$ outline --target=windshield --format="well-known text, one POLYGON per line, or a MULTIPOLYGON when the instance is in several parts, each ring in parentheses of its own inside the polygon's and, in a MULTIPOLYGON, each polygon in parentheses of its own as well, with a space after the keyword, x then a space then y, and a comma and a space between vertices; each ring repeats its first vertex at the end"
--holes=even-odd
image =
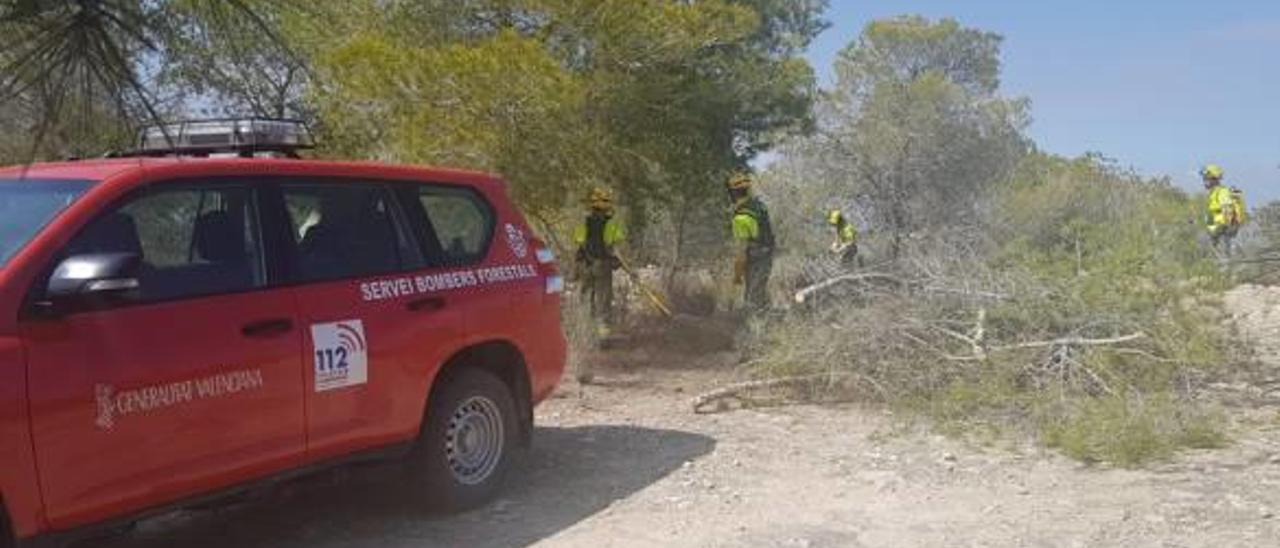
POLYGON ((60 212, 68 206, 92 185, 92 181, 72 180, 0 179, 0 267, 4 266, 33 236, 60 212))

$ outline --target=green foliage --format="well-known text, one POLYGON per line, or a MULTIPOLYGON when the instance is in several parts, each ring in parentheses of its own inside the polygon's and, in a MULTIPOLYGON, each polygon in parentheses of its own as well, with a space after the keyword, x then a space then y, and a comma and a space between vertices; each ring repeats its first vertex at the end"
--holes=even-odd
POLYGON ((842 91, 863 96, 874 95, 876 87, 887 83, 910 84, 932 73, 975 95, 995 94, 999 86, 999 49, 1002 38, 997 34, 963 27, 953 19, 947 18, 935 22, 919 16, 903 16, 895 18, 873 21, 866 26, 858 40, 840 53, 836 68, 842 91))
MULTIPOLYGON (((902 17, 869 23, 858 40, 841 52, 835 66, 839 82, 818 107, 819 134, 791 147, 797 153, 778 168, 799 176, 794 186, 818 185, 827 196, 839 196, 843 208, 860 210, 867 222, 862 228, 886 234, 890 255, 897 257, 911 234, 946 226, 972 226, 987 214, 993 185, 1007 176, 1030 147, 1023 133, 1028 121, 1026 100, 1002 98, 998 92, 999 36, 959 26, 954 20, 931 21, 920 17, 902 17), (857 201, 857 209, 846 204, 857 201)), ((804 206, 820 210, 817 203, 804 206)))
POLYGON ((50 121, 45 119, 46 111, 40 97, 20 96, 0 104, 0 165, 20 164, 39 160, 94 156, 108 150, 120 150, 128 148, 136 137, 135 133, 129 130, 129 119, 103 102, 81 107, 78 98, 68 98, 69 101, 77 102, 77 106, 67 107, 65 112, 73 114, 50 121))
POLYGON ((562 232, 575 222, 574 197, 590 183, 617 189, 635 239, 675 251, 662 258, 673 260, 695 255, 684 247, 715 247, 723 238, 723 222, 707 213, 721 207, 723 178, 786 135, 810 130, 815 76, 799 54, 827 24, 820 18, 827 0, 715 0, 692 2, 661 0, 315 0, 170 0, 138 3, 113 0, 9 2, 0 7, 0 26, 11 39, 0 56, 5 122, 52 145, 33 148, 25 137, 0 144, 0 153, 13 158, 23 148, 39 149, 37 155, 98 153, 113 147, 101 135, 128 135, 137 124, 188 114, 298 116, 314 122, 328 155, 453 165, 501 172, 512 181, 516 197, 549 233, 562 232), (716 237, 697 229, 709 223, 722 227, 716 237))
POLYGON ((312 94, 331 154, 456 165, 502 172, 512 182, 518 201, 551 232, 565 232, 576 220, 576 198, 590 184, 603 184, 617 189, 634 240, 651 241, 647 228, 662 225, 669 235, 657 246, 671 249, 687 239, 681 229, 713 221, 700 213, 720 208, 723 176, 773 144, 781 134, 808 129, 814 88, 812 71, 797 55, 824 25, 818 17, 826 2, 807 0, 714 1, 687 3, 652 0, 541 0, 445 2, 363 2, 319 2, 312 16, 295 18, 289 26, 291 39, 313 62, 312 94), (316 26, 317 19, 335 22, 316 26))
MULTIPOLYGON (((270 24, 259 16, 267 0, 163 0, 140 2, 133 0, 53 0, 36 2, 11 0, 0 4, 0 30, 7 39, 0 55, 0 105, 7 111, 19 111, 29 127, 31 157, 57 152, 68 153, 102 152, 109 141, 97 137, 102 134, 117 134, 141 121, 155 121, 165 114, 165 106, 158 96, 150 70, 171 44, 178 24, 210 36, 229 29, 250 27, 271 36, 270 24), (47 141, 65 139, 65 144, 47 141)), ((225 53, 218 49, 202 52, 211 59, 225 53)), ((295 0, 274 0, 271 5, 284 5, 295 0)))
POLYGON ((1273 284, 1280 283, 1280 201, 1272 201, 1253 208, 1250 213, 1236 240, 1242 252, 1240 256, 1244 261, 1236 266, 1239 279, 1262 284, 1273 284))
POLYGON ((179 3, 165 21, 163 59, 155 79, 162 90, 187 105, 194 106, 205 116, 256 116, 280 118, 308 118, 310 113, 303 96, 309 75, 305 59, 291 50, 278 31, 286 19, 309 13, 294 1, 279 2, 259 1, 238 5, 234 2, 203 4, 188 0, 179 3))
POLYGON ((1139 275, 1182 279, 1210 273, 1207 256, 1197 241, 1202 229, 1197 222, 1200 202, 1161 179, 1148 180, 1122 171, 1095 156, 1068 160, 1037 154, 1027 158, 1013 178, 1011 188, 1003 193, 1004 203, 996 225, 1001 236, 1015 248, 1033 255, 1027 259, 1033 263, 1053 263, 1055 258, 1074 256, 1075 274, 1082 275, 1093 269, 1118 269, 1139 275), (1120 242, 1128 242, 1134 245, 1115 245, 1120 242))
POLYGON ((566 73, 538 42, 507 31, 488 39, 433 48, 411 48, 393 42, 376 32, 353 36, 317 58, 318 74, 327 81, 342 82, 317 94, 315 100, 325 124, 324 144, 335 156, 372 157, 398 162, 460 165, 478 169, 518 174, 515 197, 532 208, 562 205, 575 173, 591 160, 578 154, 588 145, 589 136, 575 130, 570 122, 584 97, 582 83, 566 73))
POLYGON ((1148 401, 1120 398, 1086 399, 1073 414, 1044 425, 1044 440, 1047 445, 1060 449, 1069 456, 1088 463, 1109 463, 1124 467, 1135 467, 1149 461, 1167 459, 1180 449, 1210 449, 1224 447, 1228 440, 1222 432, 1222 417, 1196 410, 1195 405, 1171 400, 1169 396, 1164 395, 1148 401))
POLYGON ((1189 396, 1200 380, 1224 373, 1239 360, 1211 299, 1229 282, 1198 242, 1197 199, 1172 187, 1167 181, 1142 179, 1094 156, 1071 160, 1033 153, 1009 177, 993 185, 983 231, 971 236, 948 229, 914 243, 898 263, 878 267, 905 281, 903 285, 853 287, 845 293, 833 292, 806 312, 774 324, 757 344, 761 374, 791 376, 819 373, 856 380, 854 387, 895 407, 933 418, 944 431, 967 434, 977 431, 1025 432, 1079 460, 1129 466, 1167 457, 1184 448, 1212 447, 1224 443, 1220 420, 1189 396))
POLYGON ((1171 328, 1170 336, 1196 340, 1194 325, 1204 319, 1191 317, 1179 304, 1203 292, 1223 287, 1226 282, 1200 243, 1200 226, 1195 222, 1196 200, 1161 180, 1144 180, 1089 157, 1071 161, 1034 154, 1025 162, 1003 195, 994 225, 1002 249, 993 260, 1003 268, 1017 269, 1052 290, 1046 329, 1061 329, 1085 316, 1117 328, 1153 325, 1171 328), (1160 323, 1148 324, 1152 315, 1159 317, 1160 323))
POLYGON ((1148 340, 1138 349, 1094 348, 1074 357, 1081 367, 1097 377, 1108 392, 1093 394, 1042 418, 1039 428, 1046 443, 1080 459, 1129 466, 1170 455, 1179 448, 1221 444, 1223 439, 1214 420, 1176 394, 1192 375, 1220 372, 1235 360, 1215 310, 1203 301, 1228 283, 1199 241, 1202 229, 1197 221, 1198 200, 1171 186, 1167 180, 1149 180, 1127 173, 1095 155, 1073 160, 1034 155, 1025 162, 1015 177, 997 216, 1003 247, 995 261, 1004 268, 1019 269, 1046 290, 1043 297, 1015 305, 1013 314, 997 310, 1012 325, 1042 333, 1083 333, 1097 337, 1126 332, 1144 332, 1148 340))
POLYGON ((736 0, 736 4, 748 7, 760 15, 761 22, 752 41, 767 51, 779 54, 793 54, 803 51, 813 39, 829 27, 830 23, 817 17, 824 12, 829 4, 829 0, 736 0))

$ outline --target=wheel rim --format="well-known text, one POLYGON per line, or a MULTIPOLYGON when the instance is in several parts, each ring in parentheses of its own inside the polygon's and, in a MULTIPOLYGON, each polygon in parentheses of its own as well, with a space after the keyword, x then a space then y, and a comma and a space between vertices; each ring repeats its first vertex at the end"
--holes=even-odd
POLYGON ((505 441, 503 420, 497 404, 488 398, 476 396, 461 403, 451 415, 445 437, 445 457, 450 471, 459 483, 470 485, 482 483, 490 477, 501 460, 505 441))

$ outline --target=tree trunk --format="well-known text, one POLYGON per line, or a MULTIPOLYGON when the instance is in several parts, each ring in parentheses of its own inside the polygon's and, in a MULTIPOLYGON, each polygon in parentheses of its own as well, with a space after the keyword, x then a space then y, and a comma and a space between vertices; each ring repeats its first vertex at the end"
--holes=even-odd
POLYGON ((688 222, 691 208, 689 204, 690 200, 684 195, 681 199, 681 204, 675 222, 675 239, 674 252, 664 282, 664 290, 668 295, 672 294, 674 288, 676 271, 681 265, 683 259, 687 236, 688 222))

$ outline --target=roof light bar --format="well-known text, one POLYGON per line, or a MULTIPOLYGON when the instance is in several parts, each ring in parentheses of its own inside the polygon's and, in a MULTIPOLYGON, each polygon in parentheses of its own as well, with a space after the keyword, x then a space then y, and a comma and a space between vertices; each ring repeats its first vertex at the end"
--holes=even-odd
POLYGON ((312 148, 314 144, 305 124, 300 121, 250 118, 246 119, 231 119, 188 121, 147 127, 140 132, 139 143, 139 153, 146 155, 237 153, 247 157, 259 152, 276 152, 294 156, 298 150, 312 148))

